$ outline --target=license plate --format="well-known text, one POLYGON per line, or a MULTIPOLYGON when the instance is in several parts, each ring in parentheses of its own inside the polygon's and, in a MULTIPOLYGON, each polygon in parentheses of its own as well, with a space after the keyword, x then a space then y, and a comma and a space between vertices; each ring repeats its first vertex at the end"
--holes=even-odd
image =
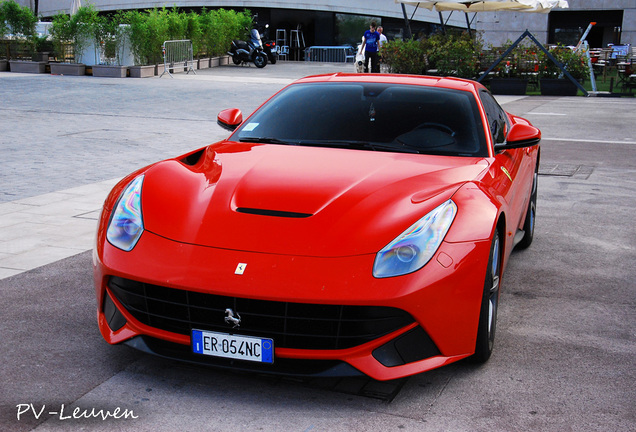
POLYGON ((198 330, 192 329, 192 348, 194 353, 212 356, 258 362, 269 363, 273 363, 273 358, 274 348, 272 339, 268 339, 239 335, 233 335, 215 332, 198 330))

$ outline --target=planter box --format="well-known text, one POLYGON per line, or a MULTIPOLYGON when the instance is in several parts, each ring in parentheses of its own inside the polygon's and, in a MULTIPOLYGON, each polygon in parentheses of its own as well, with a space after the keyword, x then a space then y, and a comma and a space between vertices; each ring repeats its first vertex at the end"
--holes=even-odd
POLYGON ((146 65, 144 66, 130 66, 129 69, 131 78, 140 78, 155 77, 155 71, 156 65, 146 65))
POLYGON ((81 76, 85 75, 86 71, 86 64, 66 63, 50 63, 51 73, 53 75, 60 75, 81 76))
POLYGON ((220 57, 212 57, 210 60, 210 68, 217 67, 220 65, 220 57))
POLYGON ((92 68, 93 72, 93 76, 98 77, 103 77, 124 78, 127 76, 127 72, 128 66, 108 65, 94 65, 92 68))
POLYGON ((490 82, 490 89, 493 94, 502 95, 526 95, 528 80, 523 78, 493 78, 490 82))
POLYGON ((11 72, 26 73, 45 73, 47 62, 39 61, 30 61, 10 60, 9 63, 11 72))
POLYGON ((1 60, 0 61, 0 71, 7 71, 7 69, 8 61, 3 59, 1 60))
POLYGON ((210 68, 210 58, 201 58, 203 59, 198 59, 198 69, 205 69, 210 68))
POLYGON ((568 79, 563 79, 541 78, 540 81, 540 85, 541 95, 554 96, 576 96, 578 92, 578 89, 576 85, 568 79))
POLYGON ((215 60, 219 63, 215 65, 218 66, 229 65, 230 63, 230 56, 223 56, 219 57, 216 57, 211 59, 211 66, 214 67, 213 64, 215 61, 215 60))
POLYGON ((49 57, 50 53, 48 52, 40 52, 33 55, 32 58, 33 61, 40 61, 49 62, 49 57))

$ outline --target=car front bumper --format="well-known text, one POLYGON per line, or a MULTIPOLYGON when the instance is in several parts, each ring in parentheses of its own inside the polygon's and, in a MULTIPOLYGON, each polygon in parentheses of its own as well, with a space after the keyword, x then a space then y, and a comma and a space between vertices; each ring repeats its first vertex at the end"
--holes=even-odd
MULTIPOLYGON (((320 375, 352 375, 360 372, 379 380, 395 379, 433 369, 469 356, 474 351, 481 298, 490 245, 488 241, 456 243, 443 243, 431 261, 416 273, 378 280, 371 275, 375 255, 329 258, 272 255, 220 249, 178 243, 146 231, 132 252, 124 252, 112 246, 100 234, 94 253, 94 271, 99 329, 106 341, 112 344, 124 342, 139 349, 166 357, 241 369, 249 369, 276 373, 320 375), (360 344, 339 349, 319 349, 286 347, 275 341, 275 361, 272 365, 213 358, 192 353, 190 335, 142 322, 129 305, 123 304, 108 284, 116 278, 123 278, 150 288, 184 291, 221 298, 233 298, 290 304, 332 305, 367 308, 390 308, 404 312, 413 318, 360 344), (294 363, 312 365, 307 373, 293 367, 294 363), (238 269, 240 263, 244 268, 241 275, 238 269)), ((221 303, 220 308, 230 307, 221 303)))

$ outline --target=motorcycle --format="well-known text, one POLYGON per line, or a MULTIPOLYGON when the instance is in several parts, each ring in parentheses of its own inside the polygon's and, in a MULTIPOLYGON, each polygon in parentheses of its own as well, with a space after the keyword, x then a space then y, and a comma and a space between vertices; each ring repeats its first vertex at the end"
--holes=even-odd
POLYGON ((266 54, 268 58, 268 61, 272 64, 276 64, 276 63, 278 59, 279 52, 279 48, 273 40, 267 40, 263 42, 264 45, 263 50, 266 54))
POLYGON ((262 68, 266 66, 268 59, 267 54, 263 51, 263 47, 260 35, 257 29, 252 29, 250 32, 250 40, 248 41, 233 40, 230 49, 231 50, 226 53, 231 56, 234 64, 237 65, 245 63, 253 62, 257 68, 262 68))
MULTIPOLYGON (((279 53, 279 47, 277 46, 275 41, 271 40, 263 40, 263 50, 266 54, 268 58, 269 63, 274 64, 277 62, 279 53)), ((269 28, 269 24, 265 24, 265 33, 260 35, 262 39, 268 34, 267 29, 269 28)))

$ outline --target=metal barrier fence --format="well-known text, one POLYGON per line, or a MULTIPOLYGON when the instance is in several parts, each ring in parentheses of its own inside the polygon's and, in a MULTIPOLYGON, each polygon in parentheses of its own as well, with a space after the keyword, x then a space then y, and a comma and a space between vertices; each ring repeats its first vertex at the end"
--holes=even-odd
POLYGON ((161 77, 166 73, 172 77, 172 73, 181 72, 185 72, 189 73, 191 70, 195 75, 196 73, 194 69, 193 49, 191 40, 174 40, 170 41, 165 41, 162 47, 164 62, 164 70, 160 76, 161 77))
POLYGON ((344 45, 342 46, 312 46, 305 49, 305 61, 326 62, 330 62, 334 63, 343 62, 345 63, 349 61, 355 62, 355 51, 353 47, 344 45))

